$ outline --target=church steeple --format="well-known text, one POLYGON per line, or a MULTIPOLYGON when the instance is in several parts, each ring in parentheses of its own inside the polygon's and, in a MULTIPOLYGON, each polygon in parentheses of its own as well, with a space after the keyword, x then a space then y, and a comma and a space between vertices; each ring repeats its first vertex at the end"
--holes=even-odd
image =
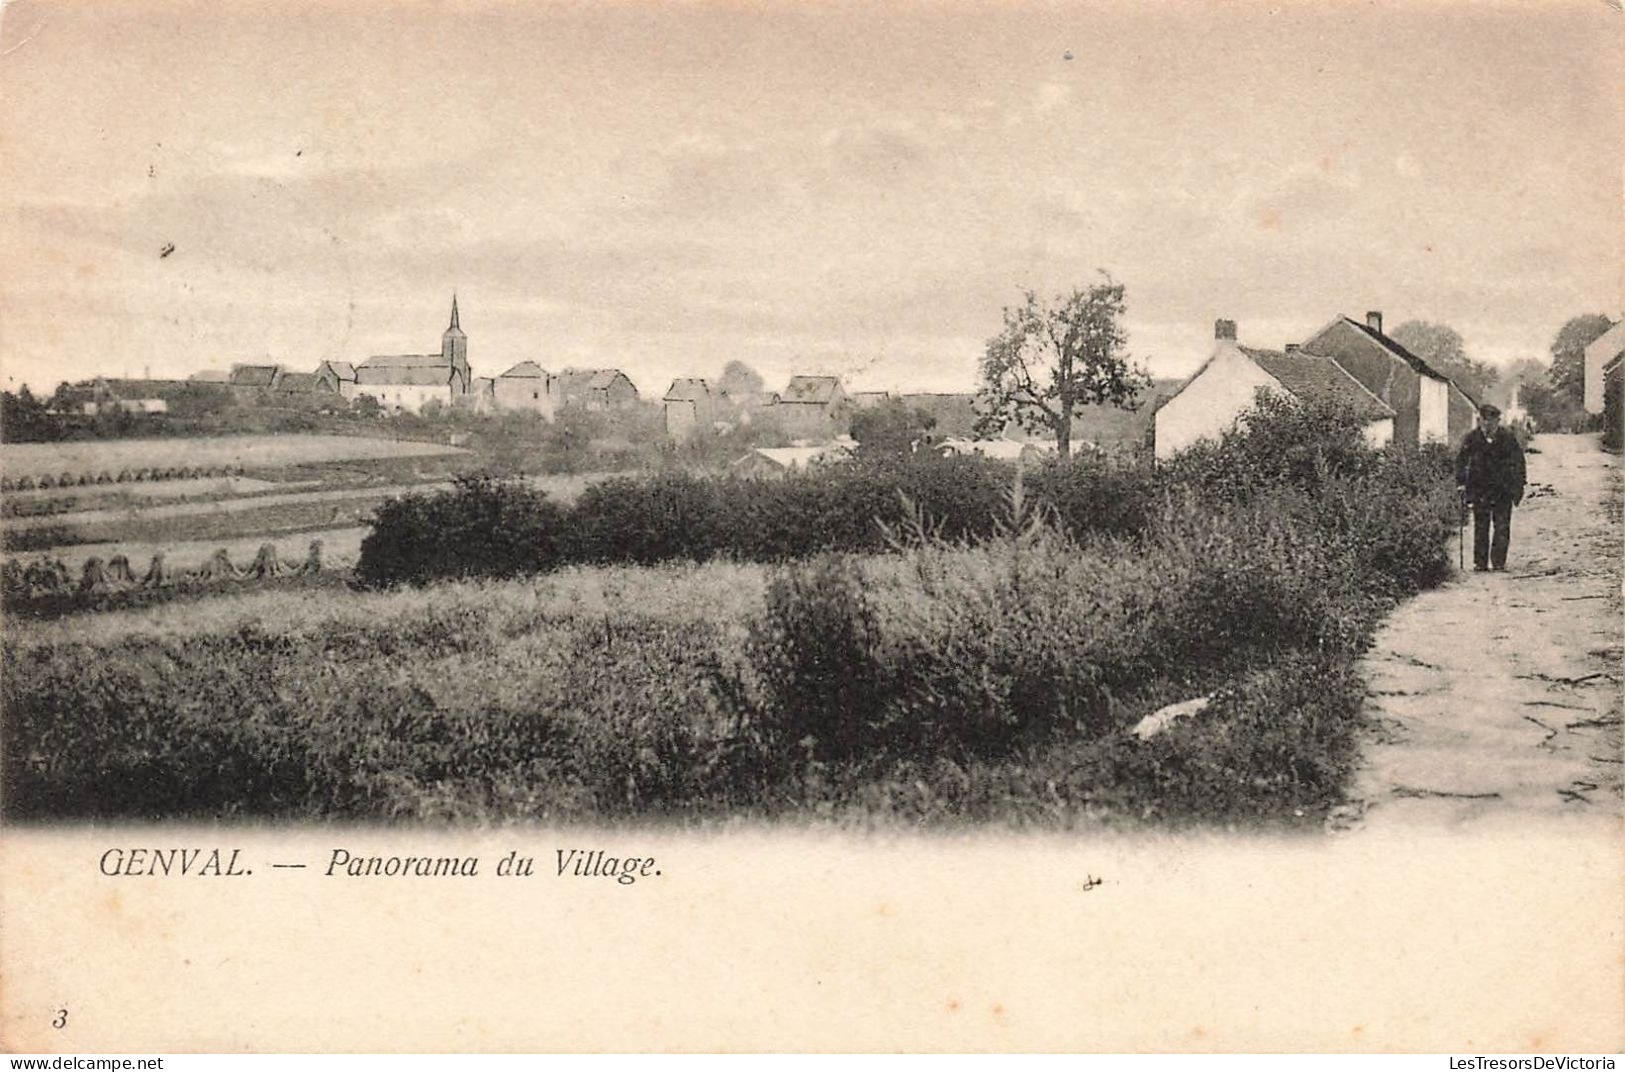
POLYGON ((442 344, 442 356, 446 363, 451 366, 460 383, 459 392, 466 393, 470 387, 471 374, 466 355, 467 342, 465 334, 460 328, 457 299, 454 291, 449 325, 443 335, 442 344))

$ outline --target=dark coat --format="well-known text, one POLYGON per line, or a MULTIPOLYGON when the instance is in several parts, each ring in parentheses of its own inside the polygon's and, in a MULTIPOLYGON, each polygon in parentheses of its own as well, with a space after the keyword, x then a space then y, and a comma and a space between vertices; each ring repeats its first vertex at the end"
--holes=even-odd
POLYGON ((1514 435, 1502 426, 1496 430, 1493 438, 1487 438, 1477 427, 1466 436, 1458 453, 1456 482, 1464 490, 1466 503, 1483 505, 1520 504, 1523 497, 1526 479, 1524 454, 1514 435))

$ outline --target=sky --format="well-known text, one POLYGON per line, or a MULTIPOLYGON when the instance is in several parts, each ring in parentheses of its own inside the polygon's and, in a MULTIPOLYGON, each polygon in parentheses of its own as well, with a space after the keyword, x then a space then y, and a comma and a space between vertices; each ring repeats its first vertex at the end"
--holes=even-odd
POLYGON ((1585 312, 1621 313, 1624 248, 1620 11, 1608 2, 1104 3, 466 3, 300 2, 217 4, 9 0, 0 14, 0 376, 39 389, 98 374, 172 377, 259 360, 308 371, 324 360, 437 350, 455 290, 476 376, 515 365, 619 367, 656 398, 674 376, 713 376, 737 358, 778 386, 793 372, 841 374, 850 389, 972 390, 981 352, 1025 287, 1052 294, 1112 277, 1125 284, 1130 355, 1158 376, 1186 375, 1210 352, 1215 318, 1238 320, 1241 342, 1270 348, 1305 338, 1340 314, 1448 323, 1482 361, 1544 355, 1563 320, 1585 312))

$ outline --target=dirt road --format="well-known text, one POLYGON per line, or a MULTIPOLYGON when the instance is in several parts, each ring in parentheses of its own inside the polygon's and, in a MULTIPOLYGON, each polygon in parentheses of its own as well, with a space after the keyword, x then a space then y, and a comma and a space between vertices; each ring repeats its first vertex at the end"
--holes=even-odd
POLYGON ((1541 435, 1528 459, 1529 492, 1514 516, 1508 570, 1503 573, 1471 573, 1471 531, 1466 532, 1468 570, 1404 605, 1390 617, 1363 664, 1373 724, 1350 803, 1331 816, 1333 829, 1369 828, 1410 823, 1447 825, 1518 816, 1595 815, 1617 819, 1621 811, 1622 577, 1621 473, 1617 460, 1599 451, 1595 436, 1541 435))

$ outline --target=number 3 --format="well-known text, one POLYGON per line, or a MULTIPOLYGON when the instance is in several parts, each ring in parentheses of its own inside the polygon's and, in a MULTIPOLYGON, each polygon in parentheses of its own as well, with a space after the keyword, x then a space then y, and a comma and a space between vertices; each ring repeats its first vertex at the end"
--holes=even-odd
POLYGON ((68 1010, 64 1009, 58 1009, 55 1019, 51 1022, 54 1029, 63 1029, 67 1023, 68 1017, 68 1010))

